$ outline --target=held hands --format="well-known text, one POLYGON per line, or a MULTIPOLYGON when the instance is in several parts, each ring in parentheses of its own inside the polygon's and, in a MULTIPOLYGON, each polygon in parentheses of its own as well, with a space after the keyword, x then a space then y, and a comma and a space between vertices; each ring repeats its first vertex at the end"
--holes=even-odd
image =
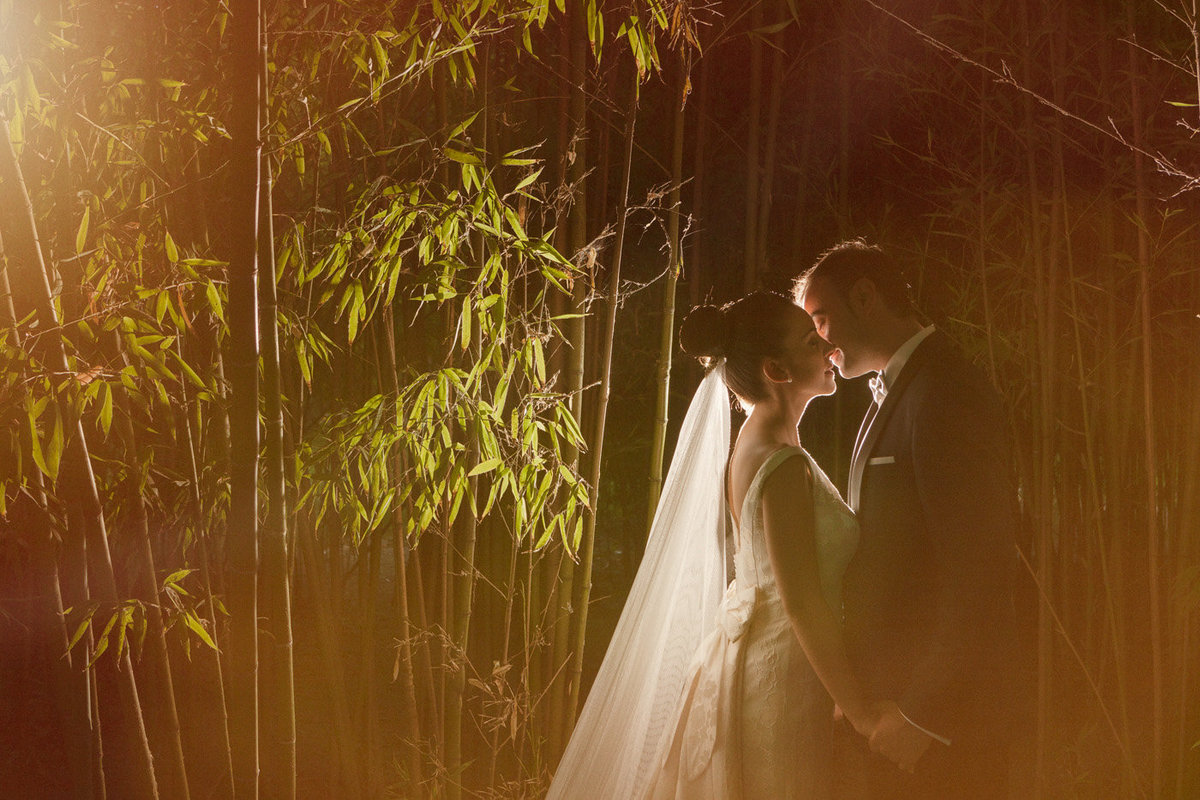
POLYGON ((895 763, 903 770, 910 773, 914 771, 915 765, 933 741, 931 737, 908 722, 897 705, 890 700, 875 704, 873 709, 877 716, 877 721, 872 730, 865 734, 869 740, 871 751, 880 753, 895 763))
POLYGON ((834 706, 834 720, 847 719, 856 732, 869 740, 873 732, 879 724, 882 716, 878 705, 869 705, 863 703, 853 714, 845 712, 839 705, 834 706))

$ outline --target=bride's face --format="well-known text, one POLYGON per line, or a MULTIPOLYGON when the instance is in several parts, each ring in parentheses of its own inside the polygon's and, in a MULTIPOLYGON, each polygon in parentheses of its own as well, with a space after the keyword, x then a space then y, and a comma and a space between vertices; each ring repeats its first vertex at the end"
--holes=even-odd
POLYGON ((831 356, 835 348, 818 334, 811 318, 805 311, 797 307, 791 323, 784 350, 788 363, 788 372, 796 389, 802 389, 815 396, 832 394, 836 388, 834 367, 831 361, 831 356))

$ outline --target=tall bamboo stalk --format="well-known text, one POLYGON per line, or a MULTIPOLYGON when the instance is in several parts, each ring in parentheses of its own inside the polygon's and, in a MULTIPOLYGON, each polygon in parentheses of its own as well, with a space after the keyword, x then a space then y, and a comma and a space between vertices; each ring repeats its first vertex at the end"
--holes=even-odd
POLYGON ((845 238, 851 226, 850 193, 849 187, 851 154, 850 145, 850 119, 854 109, 852 90, 850 62, 850 34, 852 30, 850 15, 851 2, 843 0, 836 12, 841 26, 838 48, 837 88, 838 92, 838 129, 837 182, 834 192, 836 205, 835 209, 839 237, 845 238))
POLYGON ((569 684, 570 692, 567 708, 567 729, 573 728, 578 707, 591 588, 595 534, 607 407, 611 386, 612 361, 622 262, 629 207, 629 192, 639 92, 639 76, 635 70, 632 78, 624 139, 624 155, 617 230, 606 294, 607 315, 602 333, 603 349, 600 366, 601 375, 595 413, 595 425, 589 464, 591 494, 589 508, 586 513, 581 550, 582 578, 573 652, 573 662, 569 684))
MULTIPOLYGON (((451 800, 459 800, 462 792, 464 769, 462 739, 464 700, 470 664, 468 654, 476 573, 476 555, 478 528, 476 505, 478 476, 468 474, 465 490, 469 500, 462 504, 458 519, 449 533, 451 543, 453 569, 449 570, 453 589, 453 623, 450 631, 452 648, 446 667, 451 671, 444 712, 445 760, 448 776, 445 795, 451 800)), ((481 153, 490 161, 488 150, 491 140, 489 129, 491 52, 490 44, 481 46, 479 58, 480 68, 479 90, 483 111, 479 119, 481 153)), ((479 457, 478 428, 468 420, 468 429, 462 432, 466 439, 465 458, 469 464, 479 457)), ((473 361, 478 359, 482 346, 480 324, 471 325, 468 355, 473 361)), ((474 241, 476 258, 481 266, 486 260, 485 241, 481 231, 474 241)))
MULTIPOLYGON (((1195 563, 1197 550, 1195 539, 1200 520, 1200 453, 1200 403, 1191 402, 1191 413, 1184 435, 1184 468, 1181 492, 1181 508, 1178 525, 1179 554, 1178 558, 1179 580, 1195 563)), ((1193 635, 1194 609, 1177 601, 1173 606, 1179 611, 1176 625, 1180 639, 1177 664, 1181 667, 1176 707, 1180 709, 1176 734, 1176 797, 1183 797, 1190 773, 1197 772, 1194 764, 1189 768, 1189 750, 1194 749, 1194 743, 1189 743, 1188 729, 1194 718, 1190 705, 1195 677, 1186 667, 1197 662, 1193 635)), ((1192 0, 1188 17, 1195 70, 1197 110, 1200 117, 1200 2, 1192 0)), ((1200 397, 1200 360, 1193 356, 1192 367, 1193 382, 1187 395, 1193 398, 1200 397)), ((1200 289, 1200 272, 1193 272, 1190 295, 1195 297, 1200 289)))
MULTIPOLYGON (((259 199, 258 262, 262 274, 258 284, 262 366, 266 507, 259 536, 262 558, 259 592, 269 638, 264 653, 264 667, 258 693, 268 701, 269 713, 264 715, 262 737, 266 747, 261 782, 265 796, 287 800, 296 796, 296 720, 294 684, 291 584, 290 521, 284 461, 285 428, 282 399, 273 205, 273 178, 270 159, 263 160, 259 199)), ((260 32, 259 86, 260 118, 264 130, 269 127, 268 47, 265 27, 260 32)))
POLYGON ((1138 71, 1138 47, 1133 22, 1133 7, 1127 6, 1127 19, 1130 30, 1129 48, 1131 111, 1133 128, 1135 195, 1137 221, 1138 309, 1140 318, 1141 380, 1145 434, 1144 439, 1146 510, 1146 553, 1150 618, 1152 705, 1152 732, 1151 797, 1162 797, 1163 784, 1164 686, 1164 649, 1160 589, 1160 571, 1161 559, 1157 481, 1158 460, 1155 423, 1155 396, 1153 383, 1152 314, 1150 302, 1152 258, 1147 226, 1150 218, 1149 191, 1147 187, 1140 79, 1138 71))
POLYGON ((682 270, 682 246, 680 235, 682 169, 686 102, 683 91, 688 79, 688 65, 685 61, 681 66, 678 95, 674 113, 671 186, 668 198, 668 242, 670 263, 664 282, 660 329, 660 342, 655 380, 656 391, 655 412, 652 435, 646 532, 649 531, 656 509, 663 479, 663 464, 669 400, 670 374, 673 350, 677 283, 682 270))
MULTIPOLYGON (((211 662, 219 702, 217 734, 217 746, 225 773, 217 783, 212 784, 213 790, 227 796, 232 796, 233 757, 229 727, 228 696, 221 654, 221 644, 224 635, 219 624, 213 581, 214 567, 209 549, 210 533, 206 530, 196 530, 196 539, 199 552, 200 570, 204 587, 204 602, 208 618, 212 623, 209 633, 217 649, 205 649, 205 662, 211 662)), ((198 450, 193 425, 192 391, 184 375, 180 371, 179 380, 183 401, 182 413, 188 483, 189 519, 198 529, 203 516, 198 450)), ((181 340, 176 339, 177 352, 182 360, 183 352, 181 340)))
MULTIPOLYGON (((393 511, 394 539, 394 565, 396 577, 395 599, 398 631, 397 644, 397 674, 401 687, 402 697, 408 712, 403 716, 404 743, 403 748, 410 797, 420 797, 423 771, 420 752, 421 730, 416 690, 412 640, 412 628, 409 609, 408 563, 410 554, 405 535, 405 505, 397 501, 393 511)), ((398 401, 400 390, 398 374, 400 369, 395 330, 395 310, 387 309, 384 314, 383 334, 385 341, 390 369, 383 370, 390 383, 389 388, 398 401)), ((396 447, 393 457, 393 473, 399 481, 405 474, 403 452, 396 447)))
MULTIPOLYGON (((770 219, 772 209, 780 112, 783 90, 784 77, 782 32, 777 32, 773 38, 766 130, 765 135, 766 139, 761 168, 760 197, 758 201, 758 220, 755 228, 757 249, 755 260, 759 269, 765 269, 768 262, 770 219)), ((778 11, 783 12, 781 3, 778 11)))
MULTIPOLYGON (((582 425, 584 369, 586 361, 586 314, 594 255, 583 252, 587 242, 587 193, 584 181, 587 170, 587 144, 588 36, 582 4, 572 3, 567 6, 567 21, 569 32, 571 146, 575 154, 568 167, 569 184, 574 192, 568 219, 568 252, 582 272, 572 284, 571 312, 573 316, 564 328, 569 352, 564 390, 570 397, 570 410, 576 420, 582 425)), ((547 676, 549 705, 547 746, 550 759, 557 759, 563 749, 567 732, 565 707, 567 700, 566 682, 561 675, 569 660, 570 630, 576 561, 563 548, 557 559, 547 559, 552 589, 553 631, 547 676)), ((568 448, 564 460, 571 468, 578 465, 579 455, 575 448, 568 448)))
MULTIPOLYGON (((698 82, 695 118, 695 132, 693 138, 691 213, 699 220, 706 220, 705 190, 707 143, 708 130, 710 67, 712 58, 701 55, 700 60, 700 73, 698 82)), ((687 278, 691 305, 698 305, 701 301, 706 265, 705 232, 702 226, 691 237, 690 256, 687 260, 689 267, 687 278)))
MULTIPOLYGON (((1045 593, 1038 605, 1037 735, 1034 796, 1042 797, 1048 755, 1054 652, 1053 646, 1054 628, 1052 609, 1047 607, 1054 577, 1052 520, 1048 517, 1052 504, 1053 424, 1050 356, 1045 349, 1050 344, 1047 330, 1049 306, 1046 298, 1044 245, 1046 238, 1043 231, 1038 164, 1035 149, 1027 146, 1025 168, 1026 194, 1030 228, 1029 256, 1034 265, 1034 294, 1033 309, 1039 357, 1037 363, 1036 452, 1039 456, 1034 465, 1035 513, 1036 580, 1045 593)), ((1018 13, 1024 45, 1028 51, 1021 64, 1026 85, 1031 85, 1031 64, 1034 57, 1030 33, 1032 25, 1028 3, 1022 0, 1018 13)), ((1022 99, 1024 134, 1030 137, 1036 129, 1033 100, 1026 95, 1022 99)))
POLYGON ((760 136, 762 97, 762 80, 763 42, 759 30, 762 26, 762 0, 752 0, 749 39, 750 54, 749 103, 746 158, 745 221, 743 244, 744 258, 743 289, 748 292, 758 288, 758 273, 760 265, 758 261, 760 231, 758 231, 760 194, 760 136))
POLYGON ((310 587, 312 608, 316 623, 320 652, 328 681, 330 703, 333 709, 333 726, 336 761, 334 770, 336 778, 328 796, 355 800, 362 796, 356 761, 358 746, 354 733, 346 690, 347 686, 338 626, 339 617, 333 612, 330 583, 323 574, 316 534, 302 521, 297 526, 296 538, 299 566, 307 580, 300 584, 310 587))
MULTIPOLYGON (((144 693, 152 702, 147 716, 153 721, 152 732, 157 740, 154 750, 158 754, 156 761, 158 779, 165 796, 186 799, 190 796, 172 671, 167 646, 164 622, 160 606, 156 571, 146 506, 141 486, 134 486, 130 493, 135 529, 135 560, 134 593, 145 602, 149 643, 148 669, 153 678, 150 691, 144 693)), ((121 391, 122 408, 114 417, 125 441, 127 463, 136 474, 138 446, 137 437, 132 424, 132 411, 127 392, 121 391)))
POLYGON ((229 239, 230 243, 228 323, 230 336, 227 360, 231 395, 230 424, 231 438, 228 591, 231 618, 230 655, 231 733, 234 757, 234 789, 236 800, 256 800, 259 789, 258 650, 258 544, 259 374, 258 253, 261 146, 261 64, 260 47, 261 13, 260 0, 230 0, 231 51, 230 56, 232 107, 230 119, 231 149, 228 172, 230 197, 229 239))

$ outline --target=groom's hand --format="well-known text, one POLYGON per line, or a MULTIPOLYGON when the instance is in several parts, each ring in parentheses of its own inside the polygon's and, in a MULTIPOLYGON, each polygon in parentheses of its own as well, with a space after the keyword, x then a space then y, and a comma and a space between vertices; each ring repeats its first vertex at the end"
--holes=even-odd
POLYGON ((931 737, 908 722, 897 705, 891 701, 884 701, 876 706, 880 718, 868 740, 872 751, 883 755, 907 772, 913 772, 915 765, 933 741, 931 737))

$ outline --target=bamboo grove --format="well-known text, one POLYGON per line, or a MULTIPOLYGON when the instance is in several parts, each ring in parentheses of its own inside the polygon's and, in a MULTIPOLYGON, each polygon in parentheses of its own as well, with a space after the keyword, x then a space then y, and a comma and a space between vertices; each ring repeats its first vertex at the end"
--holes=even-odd
MULTIPOLYGON (((0 0, 0 415, 0 709, 0 796, 77 798, 537 797, 544 793, 605 646, 648 527, 678 414, 699 373, 671 356, 682 308, 759 287, 779 288, 837 238, 865 233, 902 254, 922 305, 988 371, 1009 404, 1024 518, 1030 689, 1018 797, 1192 797, 1200 786, 1200 619, 1200 276, 1196 211, 1200 22, 1193 0, 989 2, 586 0, 227 0, 0 0)), ((837 480, 865 393, 851 382, 804 421, 808 445, 837 480)))

